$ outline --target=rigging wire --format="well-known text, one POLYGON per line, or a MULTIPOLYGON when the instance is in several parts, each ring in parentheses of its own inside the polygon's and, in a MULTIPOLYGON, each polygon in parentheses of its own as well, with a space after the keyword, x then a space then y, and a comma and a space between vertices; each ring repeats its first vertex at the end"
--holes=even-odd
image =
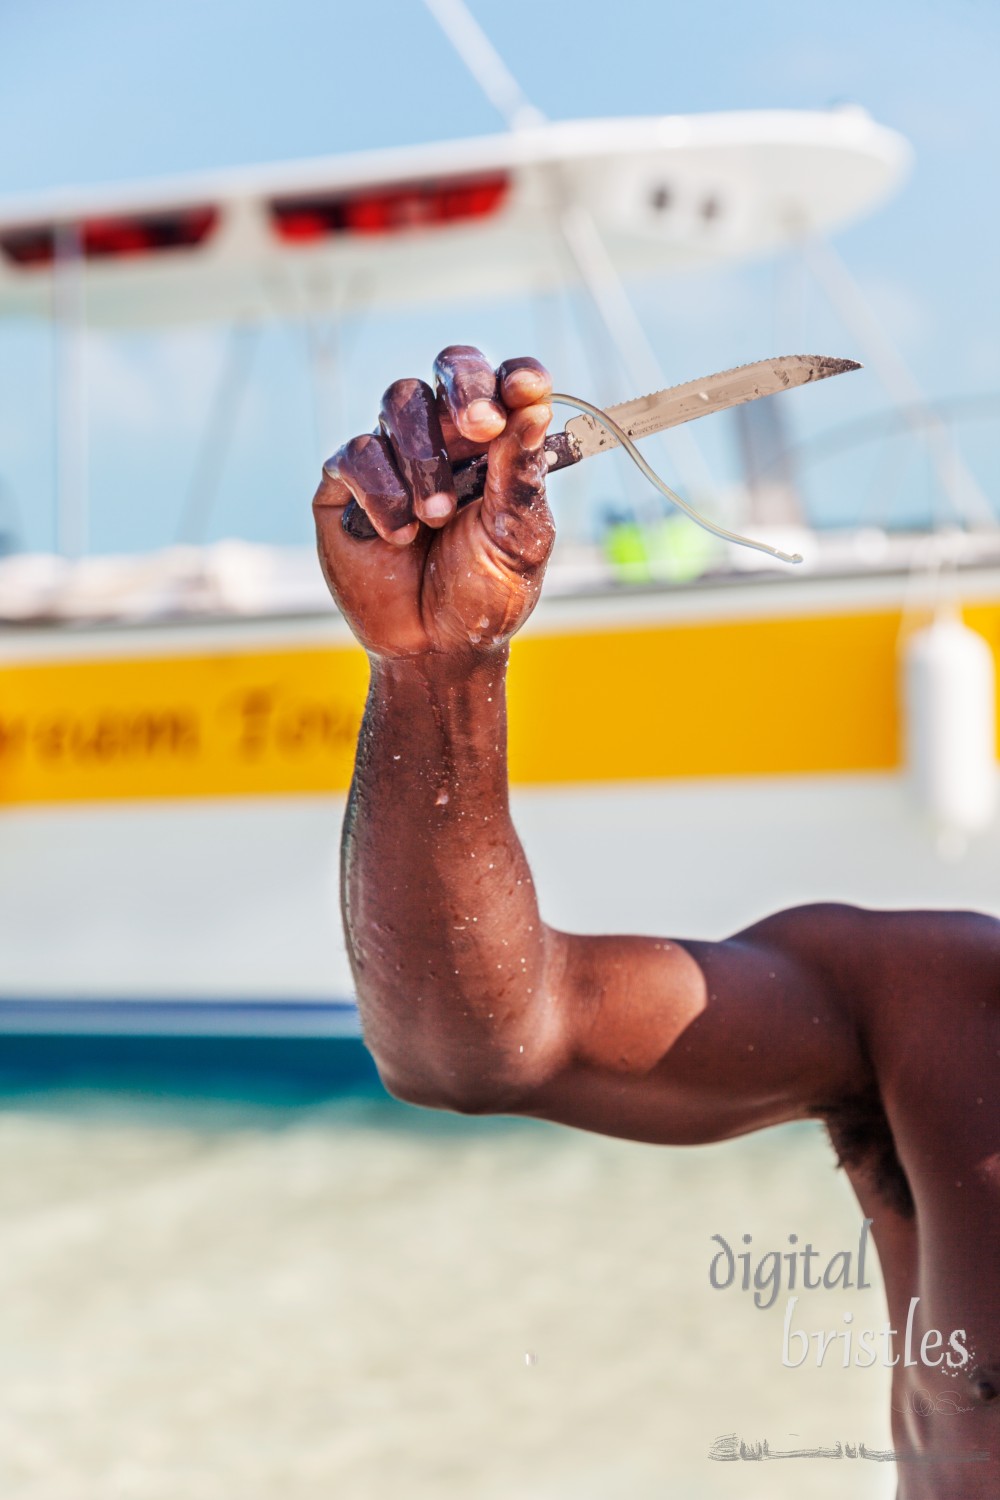
POLYGON ((604 426, 613 436, 651 484, 701 528, 723 540, 767 554, 785 563, 796 564, 803 562, 801 554, 789 554, 771 545, 731 531, 709 520, 674 491, 655 471, 629 436, 604 410, 579 397, 555 392, 548 398, 549 402, 576 408, 604 426))

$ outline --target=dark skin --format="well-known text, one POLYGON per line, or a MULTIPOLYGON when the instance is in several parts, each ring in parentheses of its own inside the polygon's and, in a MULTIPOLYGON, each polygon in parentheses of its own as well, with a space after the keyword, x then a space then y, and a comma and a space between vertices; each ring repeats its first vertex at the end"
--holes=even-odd
POLYGON ((371 683, 342 845, 344 923, 366 1038, 387 1088, 400 1098, 432 1108, 528 1115, 628 1139, 676 1145, 712 1142, 795 1119, 825 1118, 878 1247, 899 1353, 911 1297, 919 1297, 914 1348, 927 1330, 964 1330, 971 1357, 961 1368, 894 1367, 893 1426, 901 1500, 986 1500, 1000 1488, 1000 921, 973 913, 873 912, 835 905, 789 909, 719 943, 563 933, 545 925, 508 806, 505 693, 508 644, 537 601, 555 530, 545 497, 542 443, 551 416, 549 375, 535 359, 511 360, 496 371, 477 350, 452 345, 434 363, 434 383, 398 381, 383 396, 379 432, 350 440, 330 461, 314 502, 321 562, 332 592, 370 658, 371 683), (449 464, 486 450, 490 471, 483 499, 456 511, 449 464), (357 541, 341 529, 342 511, 352 498, 364 508, 379 537, 357 541), (946 1392, 945 1410, 921 1414, 920 1388, 946 1392), (957 1463, 947 1454, 988 1452, 988 1462, 957 1463))

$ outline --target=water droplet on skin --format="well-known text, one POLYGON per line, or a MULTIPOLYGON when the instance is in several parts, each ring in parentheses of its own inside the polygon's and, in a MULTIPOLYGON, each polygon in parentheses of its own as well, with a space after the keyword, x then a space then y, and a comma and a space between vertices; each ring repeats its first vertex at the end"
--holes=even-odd
POLYGON ((520 1044, 519 1049, 519 1053, 523 1054, 524 1050, 524 1046, 520 1044))
POLYGON ((397 754, 393 754, 393 759, 394 761, 398 761, 401 759, 401 755, 397 754))
POLYGON ((442 788, 438 793, 435 802, 435 806, 444 806, 448 804, 449 800, 449 794, 447 790, 442 788))
POLYGON ((481 640, 481 635, 474 632, 470 632, 468 638, 471 644, 478 644, 481 640))
POLYGON ((484 630, 488 629, 490 623, 488 617, 484 616, 478 620, 477 624, 479 629, 484 630))

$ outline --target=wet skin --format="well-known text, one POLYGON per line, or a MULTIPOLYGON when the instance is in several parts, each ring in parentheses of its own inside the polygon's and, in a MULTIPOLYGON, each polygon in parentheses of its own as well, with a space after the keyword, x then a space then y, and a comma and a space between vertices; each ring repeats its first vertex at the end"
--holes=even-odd
POLYGON ((719 943, 562 933, 544 924, 508 807, 505 694, 508 643, 536 603, 553 538, 541 457, 551 384, 537 360, 513 360, 495 371, 477 350, 454 345, 437 357, 432 385, 399 380, 383 396, 379 432, 352 439, 329 462, 314 501, 321 564, 332 591, 370 657, 371 683, 343 839, 343 917, 366 1039, 389 1090, 429 1108, 530 1115, 629 1139, 679 1145, 721 1140, 789 1120, 825 1118, 877 1244, 899 1351, 911 1299, 920 1297, 913 1346, 930 1330, 964 1329, 972 1359, 959 1370, 896 1366, 893 1376, 893 1444, 912 1459, 899 1465, 899 1495, 907 1500, 986 1500, 1000 1489, 1000 921, 970 913, 880 913, 833 905, 789 909, 719 943), (487 451, 490 471, 483 499, 457 512, 446 463, 487 451), (340 519, 351 498, 363 506, 379 536, 363 542, 345 534, 340 519), (919 1390, 945 1394, 938 1410, 924 1415, 919 1390), (986 1462, 957 1463, 947 1454, 988 1453, 986 1462))

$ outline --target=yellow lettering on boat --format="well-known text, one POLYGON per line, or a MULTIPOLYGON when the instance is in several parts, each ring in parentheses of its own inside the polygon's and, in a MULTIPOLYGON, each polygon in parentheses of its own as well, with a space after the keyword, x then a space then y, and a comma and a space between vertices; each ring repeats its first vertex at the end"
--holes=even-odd
POLYGON ((319 648, 306 650, 233 652, 211 655, 78 660, 0 666, 0 803, 27 803, 151 798, 240 796, 339 790, 348 784, 367 680, 367 663, 361 651, 349 648, 319 648))

